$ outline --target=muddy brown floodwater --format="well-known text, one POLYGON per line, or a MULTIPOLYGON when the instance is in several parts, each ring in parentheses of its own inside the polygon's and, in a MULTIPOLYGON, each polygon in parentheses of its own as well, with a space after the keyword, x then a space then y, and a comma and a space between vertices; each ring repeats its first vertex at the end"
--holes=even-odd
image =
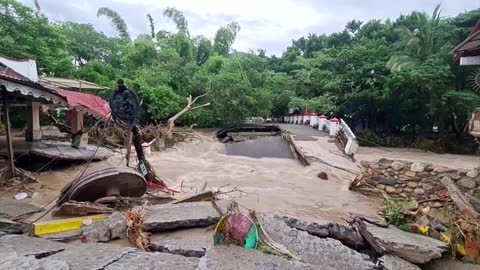
MULTIPOLYGON (((452 163, 462 168, 472 168, 479 165, 480 158, 469 156, 441 155, 419 151, 395 149, 360 148, 356 164, 345 157, 328 137, 317 137, 313 140, 297 142, 301 149, 314 161, 311 166, 304 167, 296 159, 278 158, 256 158, 226 155, 225 144, 218 142, 211 132, 200 132, 202 140, 177 144, 175 148, 162 152, 157 152, 147 157, 159 176, 164 179, 169 186, 180 189, 187 193, 204 181, 214 190, 226 185, 222 190, 227 191, 236 187, 246 193, 242 197, 237 193, 231 194, 240 204, 252 209, 282 215, 287 215, 313 221, 326 220, 341 221, 352 213, 375 218, 381 201, 348 190, 348 184, 355 175, 347 171, 356 173, 360 171, 358 164, 360 160, 375 160, 383 157, 418 160, 426 162, 439 161, 440 165, 452 163), (321 171, 328 172, 329 180, 318 179, 317 174, 321 171), (346 169, 341 171, 324 164, 333 164, 346 169)), ((38 192, 38 196, 26 200, 42 206, 54 199, 63 186, 74 178, 83 167, 74 166, 66 169, 48 171, 39 175, 40 181, 50 188, 39 189, 39 184, 33 184, 32 188, 38 192)), ((124 165, 120 153, 107 161, 92 163, 89 170, 94 170, 101 167, 124 165)))

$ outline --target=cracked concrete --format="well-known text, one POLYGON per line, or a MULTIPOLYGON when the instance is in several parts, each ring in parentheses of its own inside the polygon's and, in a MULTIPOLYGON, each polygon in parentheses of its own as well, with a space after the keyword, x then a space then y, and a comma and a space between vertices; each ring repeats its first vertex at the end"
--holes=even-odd
POLYGON ((210 202, 192 202, 194 203, 171 204, 157 205, 149 207, 144 219, 144 230, 151 232, 156 232, 180 228, 203 227, 215 224, 218 222, 220 216, 210 202))
POLYGON ((258 214, 258 218, 264 228, 273 240, 285 246, 291 252, 298 257, 304 262, 314 265, 328 266, 338 270, 349 270, 353 269, 360 270, 370 270, 374 268, 374 264, 367 255, 358 252, 344 245, 340 241, 329 238, 321 238, 311 235, 306 232, 289 227, 280 217, 275 217, 263 214, 258 214))
POLYGON ((164 232, 160 234, 155 234, 151 236, 151 244, 150 249, 153 251, 175 254, 190 257, 201 257, 205 255, 207 249, 213 246, 213 228, 192 228, 190 229, 186 229, 169 232, 164 232))

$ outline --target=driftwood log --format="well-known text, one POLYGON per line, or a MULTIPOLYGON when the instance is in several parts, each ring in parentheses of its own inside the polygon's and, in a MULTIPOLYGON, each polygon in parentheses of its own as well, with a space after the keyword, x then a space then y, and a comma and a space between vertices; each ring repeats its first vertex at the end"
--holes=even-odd
POLYGON ((460 190, 452 180, 448 177, 444 177, 441 181, 442 183, 448 191, 452 200, 458 209, 461 214, 461 215, 470 217, 475 218, 479 216, 479 214, 467 198, 465 198, 460 190))

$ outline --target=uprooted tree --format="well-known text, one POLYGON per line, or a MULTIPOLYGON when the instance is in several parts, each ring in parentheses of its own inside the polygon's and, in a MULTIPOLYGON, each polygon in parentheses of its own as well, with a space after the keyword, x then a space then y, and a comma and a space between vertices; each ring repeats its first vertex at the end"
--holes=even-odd
POLYGON ((207 95, 208 93, 207 91, 207 93, 200 95, 193 99, 191 95, 190 96, 186 98, 187 102, 187 105, 180 111, 173 116, 168 119, 167 124, 167 137, 169 140, 173 138, 173 134, 172 132, 175 125, 175 121, 181 116, 186 113, 194 110, 200 108, 205 107, 210 105, 210 103, 208 102, 197 106, 193 106, 197 100, 207 95))

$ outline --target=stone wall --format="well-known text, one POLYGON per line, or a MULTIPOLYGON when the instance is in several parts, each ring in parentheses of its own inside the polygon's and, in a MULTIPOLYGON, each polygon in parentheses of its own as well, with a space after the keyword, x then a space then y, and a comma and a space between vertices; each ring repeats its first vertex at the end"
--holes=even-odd
POLYGON ((448 168, 425 163, 396 160, 391 160, 383 158, 375 162, 371 162, 361 161, 362 173, 352 182, 351 189, 364 188, 379 191, 384 191, 392 196, 396 196, 406 198, 414 198, 418 201, 424 201, 429 200, 428 204, 432 207, 439 207, 443 206, 443 202, 449 199, 449 195, 440 180, 444 177, 448 177, 455 181, 458 187, 464 192, 473 194, 480 191, 480 167, 474 170, 469 170, 448 168), (437 198, 446 198, 443 200, 430 200, 437 198))

